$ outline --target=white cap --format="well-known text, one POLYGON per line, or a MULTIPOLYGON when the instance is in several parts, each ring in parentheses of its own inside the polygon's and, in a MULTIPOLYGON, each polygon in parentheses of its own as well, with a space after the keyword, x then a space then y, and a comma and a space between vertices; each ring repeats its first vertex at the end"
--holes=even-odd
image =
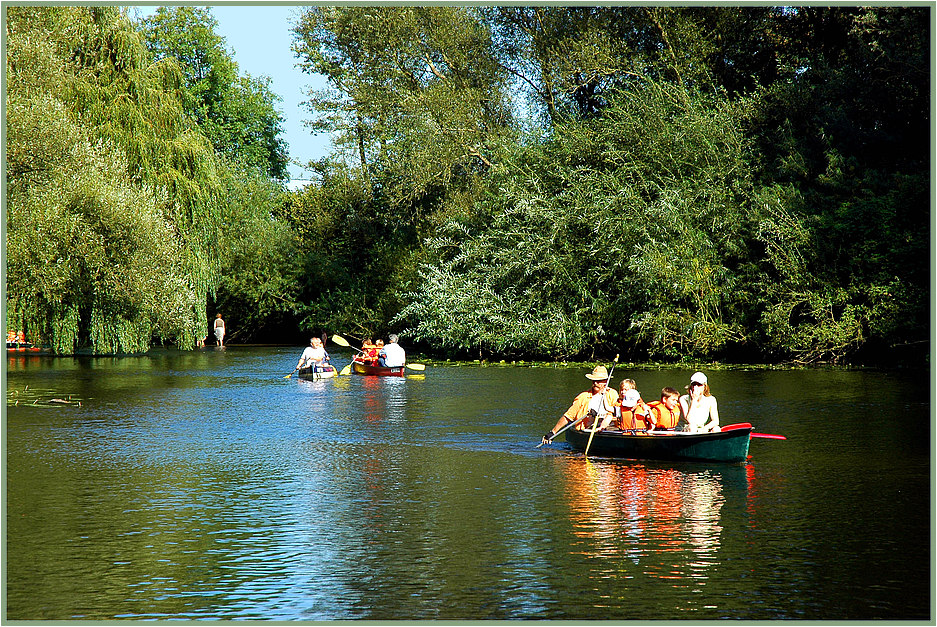
POLYGON ((701 372, 697 372, 692 375, 690 379, 691 383, 696 382, 704 385, 708 383, 708 380, 705 374, 701 372))
POLYGON ((640 399, 640 393, 636 390, 627 390, 624 394, 622 401, 622 405, 625 407, 635 407, 640 399))

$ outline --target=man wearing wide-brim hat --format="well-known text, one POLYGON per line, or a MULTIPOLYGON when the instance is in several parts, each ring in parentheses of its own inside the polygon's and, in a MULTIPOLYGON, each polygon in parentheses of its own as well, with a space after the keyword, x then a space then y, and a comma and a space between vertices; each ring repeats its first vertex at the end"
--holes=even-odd
POLYGON ((542 444, 550 443, 559 430, 571 423, 580 422, 575 428, 580 429, 592 428, 593 420, 601 420, 600 425, 613 417, 614 408, 618 400, 618 394, 616 390, 608 387, 609 374, 606 368, 600 365, 595 367, 591 373, 584 376, 592 381, 592 385, 590 389, 577 395, 569 409, 560 417, 552 430, 543 436, 542 444))

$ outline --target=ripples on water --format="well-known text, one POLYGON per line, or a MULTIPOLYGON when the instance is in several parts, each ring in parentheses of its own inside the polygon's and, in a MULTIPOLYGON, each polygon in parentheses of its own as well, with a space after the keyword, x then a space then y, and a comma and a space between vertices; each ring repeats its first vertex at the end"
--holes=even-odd
MULTIPOLYGON (((723 414, 790 437, 788 441, 752 441, 752 463, 744 465, 665 464, 584 458, 562 442, 538 450, 534 445, 585 384, 580 372, 560 369, 430 367, 423 376, 389 380, 354 376, 311 382, 282 378, 294 366, 299 350, 233 348, 112 360, 43 359, 8 363, 7 450, 7 616, 11 619, 193 618, 309 620, 342 619, 580 619, 639 620, 920 618, 928 616, 928 447, 892 429, 869 429, 880 408, 906 401, 918 383, 914 377, 880 380, 872 394, 863 373, 714 373, 723 414), (27 385, 41 391, 37 405, 15 404, 27 385), (52 394, 81 400, 81 406, 42 404, 52 394)), ((676 383, 689 372, 629 372, 645 392, 676 383)), ((926 421, 927 405, 905 405, 905 414, 926 421)))

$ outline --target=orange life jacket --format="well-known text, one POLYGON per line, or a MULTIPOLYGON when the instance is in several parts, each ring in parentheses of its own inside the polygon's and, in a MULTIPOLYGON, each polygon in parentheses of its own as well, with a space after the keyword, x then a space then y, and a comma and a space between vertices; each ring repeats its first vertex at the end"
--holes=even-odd
POLYGON ((629 408, 622 406, 621 408, 621 415, 618 422, 620 430, 644 429, 649 428, 649 424, 646 420, 644 415, 635 411, 638 408, 629 408))
POLYGON ((657 422, 657 429, 674 429, 679 421, 680 415, 680 410, 679 405, 673 410, 668 409, 661 400, 657 400, 648 404, 657 422))

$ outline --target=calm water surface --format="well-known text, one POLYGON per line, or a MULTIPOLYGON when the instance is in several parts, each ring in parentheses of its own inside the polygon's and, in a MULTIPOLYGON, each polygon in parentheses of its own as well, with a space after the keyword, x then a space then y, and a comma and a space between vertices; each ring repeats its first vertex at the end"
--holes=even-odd
MULTIPOLYGON (((661 463, 585 458, 562 441, 537 450, 540 437, 588 383, 581 368, 428 367, 424 374, 396 380, 349 376, 314 383, 284 378, 297 361, 301 348, 235 347, 117 359, 8 356, 6 422, 6 619, 106 619, 537 619, 606 620, 931 619, 931 422, 928 372, 712 371, 709 378, 724 422, 752 422, 760 432, 785 434, 787 441, 753 439, 747 465, 661 463)), ((619 368, 614 378, 633 377, 648 401, 666 384, 682 388, 692 371, 619 368)), ((349 359, 332 351, 338 367, 349 359)))

